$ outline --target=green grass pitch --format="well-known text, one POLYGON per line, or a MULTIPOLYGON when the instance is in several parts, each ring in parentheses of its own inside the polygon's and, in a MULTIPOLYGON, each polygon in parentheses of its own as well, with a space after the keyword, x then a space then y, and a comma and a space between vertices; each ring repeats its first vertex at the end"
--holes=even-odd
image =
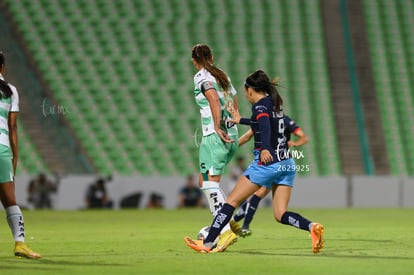
POLYGON ((311 251, 311 243, 308 232, 279 224, 274 221, 270 208, 260 208, 255 217, 251 227, 253 234, 245 239, 241 238, 224 253, 208 254, 199 254, 186 247, 183 241, 185 235, 195 236, 200 228, 211 223, 211 217, 207 209, 184 210, 134 210, 72 211, 24 211, 27 243, 35 250, 41 253, 43 258, 39 260, 18 259, 13 256, 13 242, 5 218, 0 224, 0 274, 72 274, 248 274, 414 274, 414 209, 292 209, 313 220, 325 224, 325 247, 320 254, 314 255, 311 251))

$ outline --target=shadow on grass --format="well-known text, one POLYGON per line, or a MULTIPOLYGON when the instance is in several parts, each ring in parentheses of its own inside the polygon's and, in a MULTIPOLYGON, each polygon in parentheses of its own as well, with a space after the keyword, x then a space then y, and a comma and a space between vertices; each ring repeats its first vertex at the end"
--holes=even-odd
POLYGON ((332 251, 332 249, 326 249, 319 254, 307 253, 298 253, 290 252, 285 249, 281 250, 281 253, 275 252, 274 251, 270 252, 248 249, 250 250, 236 251, 226 251, 226 253, 243 254, 259 256, 279 256, 311 257, 336 258, 363 259, 398 260, 407 260, 411 261, 414 260, 414 257, 401 256, 379 255, 366 255, 367 249, 357 249, 336 251, 332 251), (350 255, 347 253, 353 253, 356 255, 350 255))
MULTIPOLYGON (((45 271, 64 271, 68 267, 74 267, 85 266, 90 267, 97 266, 101 267, 103 266, 110 267, 114 267, 127 266, 127 264, 112 263, 108 263, 103 260, 88 261, 64 260, 60 260, 44 258, 38 259, 21 259, 9 257, 0 257, 0 263, 2 261, 1 270, 16 270, 45 271)), ((80 255, 59 255, 59 257, 75 257, 80 255)))
POLYGON ((414 260, 414 256, 385 255, 385 254, 389 249, 388 245, 393 244, 392 250, 396 250, 401 244, 401 243, 392 239, 347 238, 333 238, 329 240, 330 245, 336 243, 341 245, 327 247, 326 244, 324 249, 320 253, 315 255, 311 252, 307 253, 298 253, 298 248, 280 248, 280 253, 272 249, 268 251, 257 249, 249 249, 237 251, 226 251, 226 253, 235 253, 251 255, 272 256, 314 257, 333 258, 364 259, 389 260, 403 260, 412 261, 414 260), (382 253, 377 250, 378 248, 372 249, 365 247, 369 243, 373 243, 378 247, 383 245, 382 253), (360 243, 360 248, 357 244, 360 243))
POLYGON ((350 242, 367 242, 374 243, 372 242, 383 243, 395 243, 395 241, 390 239, 371 239, 353 238, 333 238, 328 240, 333 241, 350 242))

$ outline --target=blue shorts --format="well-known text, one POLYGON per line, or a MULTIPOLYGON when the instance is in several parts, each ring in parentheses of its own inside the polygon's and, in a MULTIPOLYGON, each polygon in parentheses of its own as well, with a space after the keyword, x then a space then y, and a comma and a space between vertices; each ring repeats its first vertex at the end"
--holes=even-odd
POLYGON ((268 165, 258 164, 260 160, 255 159, 249 166, 243 174, 245 176, 253 183, 271 189, 273 184, 281 185, 285 185, 293 187, 293 184, 296 172, 295 169, 291 169, 296 165, 293 159, 288 159, 268 165))

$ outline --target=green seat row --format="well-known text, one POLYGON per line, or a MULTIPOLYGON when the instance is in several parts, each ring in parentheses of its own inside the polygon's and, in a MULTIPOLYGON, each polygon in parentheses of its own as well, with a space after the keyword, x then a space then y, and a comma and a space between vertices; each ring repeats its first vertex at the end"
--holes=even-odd
MULTIPOLYGON (((123 174, 185 174, 198 170, 198 149, 194 141, 200 133, 198 109, 194 101, 192 80, 195 71, 191 62, 190 50, 193 44, 204 42, 212 46, 217 64, 229 74, 235 87, 239 92, 240 111, 247 116, 250 112, 250 106, 243 96, 243 84, 245 76, 260 67, 273 76, 279 75, 287 89, 281 89, 287 114, 294 118, 311 138, 309 144, 303 147, 305 158, 298 162, 312 164, 313 170, 302 175, 335 175, 341 173, 331 104, 330 99, 319 4, 318 0, 300 1, 296 0, 247 2, 239 0, 206 1, 188 0, 161 0, 113 1, 105 0, 53 1, 7 0, 7 6, 39 70, 57 101, 72 111, 66 118, 85 148, 88 156, 100 173, 115 172, 123 174)), ((252 148, 243 145, 238 154, 249 155, 252 148)), ((246 127, 240 126, 240 133, 246 131, 246 127)))
POLYGON ((372 50, 371 56, 378 101, 381 113, 381 119, 383 123, 383 132, 386 142, 386 147, 392 175, 414 175, 414 148, 411 141, 414 133, 414 97, 413 93, 414 83, 411 79, 413 74, 414 62, 413 54, 414 42, 412 35, 412 25, 414 21, 414 3, 409 1, 364 0, 364 9, 368 34, 368 39, 372 50))

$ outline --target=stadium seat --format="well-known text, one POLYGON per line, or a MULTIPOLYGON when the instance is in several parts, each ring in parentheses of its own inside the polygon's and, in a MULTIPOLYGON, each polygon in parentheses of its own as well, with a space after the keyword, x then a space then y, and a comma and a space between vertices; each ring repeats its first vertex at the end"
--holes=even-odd
POLYGON ((17 171, 17 175, 25 173, 33 174, 42 171, 46 173, 49 171, 43 160, 42 160, 35 147, 30 140, 29 136, 22 124, 18 120, 18 124, 19 152, 19 165, 17 171))
POLYGON ((414 67, 413 59, 408 58, 414 46, 414 42, 409 25, 413 23, 414 13, 414 4, 410 1, 396 1, 396 2, 380 0, 364 0, 364 9, 366 20, 368 35, 368 39, 372 50, 371 55, 372 64, 374 71, 374 78, 376 85, 378 102, 380 108, 389 161, 391 168, 391 174, 396 175, 414 175, 414 170, 409 160, 414 157, 414 152, 412 148, 411 142, 404 142, 411 139, 414 133, 412 127, 406 125, 413 125, 413 113, 414 103, 412 93, 414 86, 410 80, 412 72, 410 68, 414 67))
MULTIPOLYGON (((305 148, 306 158, 315 168, 312 173, 316 175, 334 175, 339 173, 339 160, 333 119, 324 119, 333 116, 329 92, 329 87, 320 18, 319 1, 273 1, 245 2, 241 5, 234 5, 233 1, 157 0, 119 1, 54 1, 50 2, 21 0, 17 1, 7 0, 8 8, 42 75, 47 81, 56 98, 79 113, 67 117, 69 124, 78 132, 90 128, 91 135, 78 134, 89 157, 101 173, 110 171, 125 174, 177 173, 182 174, 198 170, 197 149, 194 140, 195 133, 200 127, 198 109, 194 101, 192 79, 195 72, 190 59, 191 45, 204 41, 212 46, 218 65, 228 72, 238 92, 241 112, 248 115, 250 106, 243 97, 242 83, 247 74, 258 68, 282 77, 289 89, 281 91, 287 102, 285 106, 289 115, 296 120, 312 138, 305 148), (212 16, 202 16, 207 8, 212 16), (303 104, 308 102, 323 102, 323 104, 303 104), (272 21, 268 25, 263 18, 267 18, 272 21)), ((250 155, 251 148, 245 147, 240 148, 240 154, 250 155)), ((247 128, 239 127, 242 134, 247 128)))

